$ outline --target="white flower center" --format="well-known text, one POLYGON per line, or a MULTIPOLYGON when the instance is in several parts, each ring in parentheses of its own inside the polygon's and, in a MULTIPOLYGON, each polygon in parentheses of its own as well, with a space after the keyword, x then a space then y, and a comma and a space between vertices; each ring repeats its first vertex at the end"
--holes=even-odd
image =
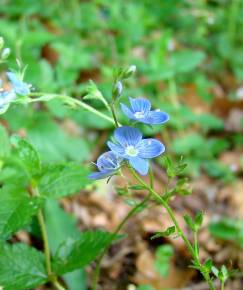
POLYGON ((134 115, 135 117, 139 119, 140 118, 144 118, 145 116, 145 115, 144 111, 140 111, 142 112, 136 112, 134 115))
POLYGON ((138 155, 138 151, 134 146, 130 145, 126 147, 126 154, 132 157, 134 157, 138 155))

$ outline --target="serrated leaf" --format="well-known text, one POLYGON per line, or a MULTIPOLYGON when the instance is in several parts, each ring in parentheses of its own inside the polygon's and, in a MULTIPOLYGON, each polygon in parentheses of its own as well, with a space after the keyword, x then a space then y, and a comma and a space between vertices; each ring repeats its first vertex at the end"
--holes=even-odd
POLYGON ((0 206, 0 240, 6 239, 13 233, 19 230, 24 227, 30 223, 32 218, 37 212, 42 203, 42 199, 35 197, 30 197, 27 193, 15 188, 8 187, 4 187, 0 192, 1 199, 0 206))
POLYGON ((35 174, 39 174, 41 167, 40 159, 38 153, 33 146, 24 139, 22 139, 16 136, 15 136, 11 138, 11 142, 16 146, 16 149, 18 157, 22 162, 27 171, 30 175, 31 177, 37 175, 35 174))
POLYGON ((79 238, 76 239, 72 238, 66 240, 59 248, 54 258, 53 267, 54 271, 58 274, 61 275, 65 273, 70 272, 83 267, 93 261, 102 251, 110 243, 110 239, 114 236, 110 233, 99 231, 89 231, 81 234, 79 238))
POLYGON ((24 244, 19 244, 9 245, 5 244, 0 246, 0 285, 6 290, 15 290, 32 289, 36 286, 43 284, 47 281, 47 275, 45 269, 44 262, 44 258, 43 254, 35 249, 28 246, 24 244))
POLYGON ((0 127, 0 158, 5 158, 9 155, 10 151, 10 145, 8 135, 6 130, 1 124, 0 127))
MULTIPOLYGON (((45 216, 49 242, 52 254, 56 252, 59 245, 66 240, 66 237, 77 237, 80 235, 80 231, 77 228, 76 223, 77 223, 76 219, 69 214, 64 211, 59 205, 57 201, 48 199, 46 202, 45 207, 45 216)), ((83 290, 87 290, 86 283, 86 275, 84 269, 80 269, 73 272, 65 274, 63 278, 69 287, 70 290, 77 290, 75 289, 83 290)))
POLYGON ((49 197, 58 198, 76 193, 92 182, 87 178, 89 171, 85 168, 75 164, 68 164, 66 165, 51 166, 45 169, 42 178, 40 179, 39 186, 40 193, 49 197))

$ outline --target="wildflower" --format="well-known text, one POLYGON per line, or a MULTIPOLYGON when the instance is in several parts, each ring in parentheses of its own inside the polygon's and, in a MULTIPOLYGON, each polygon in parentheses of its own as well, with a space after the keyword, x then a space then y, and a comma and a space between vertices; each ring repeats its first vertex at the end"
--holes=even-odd
POLYGON ((6 91, 2 89, 4 88, 1 88, 2 84, 2 80, 0 80, 0 114, 3 114, 7 110, 9 106, 11 101, 16 98, 16 94, 12 91, 6 91))
POLYGON ((142 133, 138 129, 126 126, 124 126, 116 129, 114 133, 115 143, 109 141, 108 144, 109 147, 112 151, 128 161, 131 166, 142 175, 146 175, 148 172, 149 164, 148 159, 154 158, 158 156, 164 152, 165 148, 163 144, 159 141, 155 139, 142 139, 142 133))
POLYGON ((98 159, 96 164, 99 170, 98 172, 94 172, 89 175, 89 178, 92 179, 101 179, 106 178, 110 176, 114 175, 119 168, 121 164, 122 158, 121 159, 118 155, 111 151, 110 151, 103 153, 98 159))
POLYGON ((24 96, 30 93, 30 87, 29 85, 18 78, 15 73, 9 72, 7 74, 8 78, 11 83, 16 94, 23 96, 24 96))
POLYGON ((157 124, 161 124, 169 120, 169 116, 167 113, 156 110, 151 110, 151 102, 148 100, 142 98, 132 99, 134 98, 129 98, 131 106, 129 109, 125 104, 121 104, 121 108, 125 115, 130 119, 138 121, 147 124, 153 125, 157 124))

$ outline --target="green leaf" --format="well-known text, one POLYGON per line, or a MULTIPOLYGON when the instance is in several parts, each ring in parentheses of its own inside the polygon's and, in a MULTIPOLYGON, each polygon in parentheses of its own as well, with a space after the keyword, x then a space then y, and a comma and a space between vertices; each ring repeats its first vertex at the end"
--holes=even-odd
POLYGON ((94 260, 104 249, 109 243, 111 238, 113 235, 110 233, 99 231, 88 231, 80 234, 79 238, 73 239, 75 238, 70 238, 65 241, 59 248, 55 256, 54 257, 53 268, 56 273, 60 275, 65 274, 63 273, 71 272, 77 269, 81 268, 85 266, 94 260))
POLYGON ((42 204, 42 199, 35 197, 30 197, 28 193, 22 191, 17 188, 13 188, 9 187, 4 187, 0 192, 1 201, 0 204, 0 240, 7 239, 12 234, 24 227, 30 223, 33 216, 35 215, 42 204))
POLYGON ((19 138, 18 136, 15 136, 11 138, 11 142, 16 146, 16 149, 18 157, 22 162, 27 171, 30 175, 31 177, 36 175, 40 173, 41 167, 40 159, 38 153, 30 143, 29 143, 24 139, 19 138))
POLYGON ((10 151, 10 145, 8 135, 6 130, 1 124, 0 126, 0 137, 1 135, 0 140, 0 159, 5 158, 9 155, 10 151))
MULTIPOLYGON (((77 222, 75 218, 65 212, 59 205, 57 201, 48 199, 45 206, 45 216, 49 242, 52 255, 56 252, 59 245, 65 241, 67 237, 79 237, 80 233, 76 225, 77 222)), ((80 269, 73 272, 68 273, 64 275, 64 279, 68 286, 70 290, 77 290, 75 289, 83 290, 87 290, 86 283, 86 275, 83 269, 80 269)))
POLYGON ((47 275, 45 269, 44 262, 44 258, 43 254, 35 249, 28 246, 24 244, 19 244, 9 245, 5 244, 0 246, 0 285, 6 290, 16 290, 31 289, 46 282, 47 280, 47 275))
POLYGON ((156 256, 155 265, 156 270, 164 277, 168 276, 168 274, 170 266, 170 261, 173 254, 174 253, 173 248, 171 245, 167 244, 168 245, 164 245, 160 246, 157 248, 155 256, 156 256))
POLYGON ((183 217, 188 227, 194 232, 196 231, 195 225, 193 220, 192 217, 187 214, 186 213, 183 217))
POLYGON ((210 223, 209 226, 209 230, 212 235, 217 238, 224 240, 231 241, 235 243, 241 247, 243 247, 243 220, 239 220, 228 218, 222 218, 222 219, 210 223))
POLYGON ((54 198, 58 198, 76 193, 85 188, 92 181, 87 178, 89 171, 85 168, 75 164, 69 164, 65 165, 50 166, 44 169, 43 175, 39 182, 39 189, 41 194, 54 198))
POLYGON ((196 230, 199 230, 202 225, 203 221, 203 212, 201 211, 197 213, 195 217, 195 226, 196 230))
POLYGON ((174 233, 175 233, 176 228, 174 227, 176 226, 170 226, 172 227, 168 227, 165 231, 161 232, 157 232, 156 234, 151 237, 151 240, 161 237, 165 237, 169 236, 174 233))

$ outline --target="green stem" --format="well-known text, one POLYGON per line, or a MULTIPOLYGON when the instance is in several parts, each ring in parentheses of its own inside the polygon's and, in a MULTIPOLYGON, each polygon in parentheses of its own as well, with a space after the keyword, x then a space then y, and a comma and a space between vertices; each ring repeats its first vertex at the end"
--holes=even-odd
POLYGON ((210 288, 210 290, 215 290, 214 284, 213 283, 210 278, 209 274, 204 271, 203 272, 203 267, 200 262, 199 259, 195 253, 194 249, 190 242, 184 234, 176 219, 174 214, 168 203, 163 199, 163 197, 154 190, 143 181, 137 174, 134 170, 134 169, 130 167, 130 170, 133 175, 140 184, 147 188, 147 189, 163 206, 166 210, 173 222, 175 226, 179 236, 182 238, 190 253, 193 258, 198 264, 200 267, 200 271, 210 288))
POLYGON ((138 204, 131 210, 128 213, 125 217, 120 223, 117 227, 113 234, 112 234, 111 238, 109 242, 102 253, 98 259, 94 275, 93 282, 92 290, 97 290, 98 283, 100 274, 101 263, 103 258, 107 252, 107 251, 112 243, 116 236, 126 223, 137 211, 140 208, 151 198, 151 194, 149 194, 138 204))
POLYGON ((225 289, 224 285, 224 281, 222 281, 221 286, 221 290, 224 290, 225 289))
POLYGON ((199 259, 199 248, 198 241, 197 232, 194 232, 194 246, 195 256, 196 254, 198 261, 199 259))
POLYGON ((46 267, 48 275, 49 276, 53 275, 52 274, 51 265, 51 258, 49 246, 47 232, 44 219, 43 212, 40 210, 37 215, 38 220, 40 227, 42 237, 44 245, 44 249, 45 259, 46 267))
POLYGON ((53 99, 60 99, 65 103, 69 104, 71 106, 77 106, 81 107, 86 110, 111 123, 116 125, 116 122, 110 117, 93 108, 93 107, 77 99, 73 98, 69 96, 56 94, 48 94, 39 92, 37 93, 31 93, 31 96, 40 97, 38 98, 30 98, 29 101, 30 103, 33 102, 45 101, 53 99))
POLYGON ((111 109, 112 114, 115 124, 116 127, 119 127, 119 123, 118 123, 115 111, 114 102, 112 102, 110 107, 111 109))
MULTIPOLYGON (((50 249, 49 245, 47 231, 44 216, 42 210, 39 210, 37 214, 37 218, 40 228, 42 238, 44 247, 44 252, 46 268, 47 273, 54 286, 55 286, 57 290, 64 290, 66 289, 62 287, 57 280, 57 278, 53 272, 52 273, 51 262, 51 258, 50 249)), ((38 188, 35 184, 32 188, 33 188, 33 192, 35 196, 40 196, 38 188)))
POLYGON ((152 166, 150 163, 149 171, 150 185, 151 188, 154 189, 154 176, 152 168, 152 166))
POLYGON ((58 281, 54 281, 56 282, 53 282, 53 284, 56 288, 58 290, 66 290, 58 281))

